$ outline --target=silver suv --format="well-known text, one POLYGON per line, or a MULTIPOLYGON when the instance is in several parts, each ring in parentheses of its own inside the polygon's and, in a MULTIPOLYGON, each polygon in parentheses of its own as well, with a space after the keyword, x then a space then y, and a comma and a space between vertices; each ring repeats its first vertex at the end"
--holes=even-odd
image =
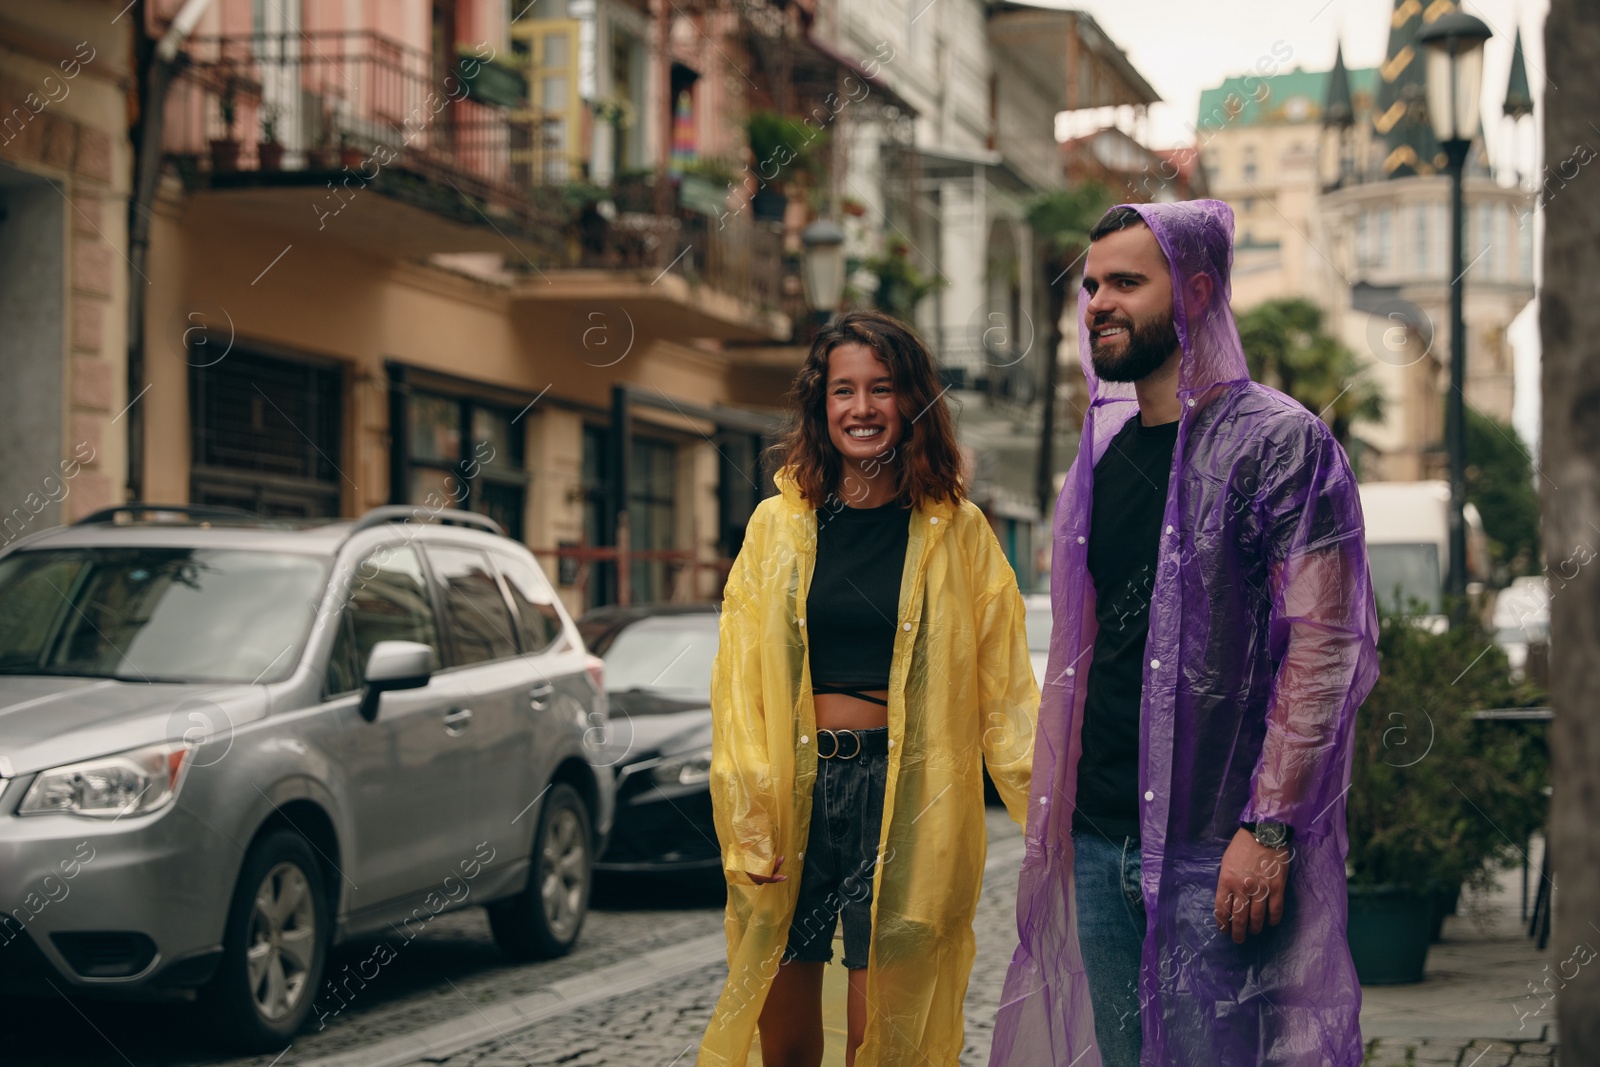
POLYGON ((589 760, 584 735, 603 730, 607 709, 598 666, 530 553, 478 514, 382 507, 356 521, 302 526, 216 509, 133 505, 29 537, 0 556, 0 984, 12 992, 49 993, 44 977, 69 990, 200 996, 225 1041, 244 1050, 278 1050, 311 1016, 336 1014, 441 912, 486 904, 496 941, 515 958, 557 956, 572 947, 586 914, 592 863, 608 833, 614 807, 611 774, 589 760), (382 931, 357 980, 322 981, 330 944, 382 931))

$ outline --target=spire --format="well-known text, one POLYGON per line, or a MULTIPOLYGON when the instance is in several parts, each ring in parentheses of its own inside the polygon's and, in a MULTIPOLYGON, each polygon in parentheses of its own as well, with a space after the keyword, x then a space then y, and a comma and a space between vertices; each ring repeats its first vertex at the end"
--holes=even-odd
POLYGON ((1380 68, 1373 119, 1374 132, 1381 138, 1381 172, 1386 178, 1434 174, 1443 164, 1443 154, 1428 120, 1426 102, 1426 59, 1415 39, 1424 26, 1457 8, 1450 0, 1394 0, 1385 62, 1380 68))
POLYGON ((1520 32, 1520 27, 1516 32, 1513 55, 1504 105, 1504 114, 1515 119, 1533 114, 1534 106, 1529 87, 1520 32))
POLYGON ((1342 53, 1342 43, 1336 47, 1336 55, 1333 68, 1329 75, 1328 84, 1324 102, 1322 120, 1324 127, 1346 129, 1354 124, 1354 113, 1348 75, 1342 53))

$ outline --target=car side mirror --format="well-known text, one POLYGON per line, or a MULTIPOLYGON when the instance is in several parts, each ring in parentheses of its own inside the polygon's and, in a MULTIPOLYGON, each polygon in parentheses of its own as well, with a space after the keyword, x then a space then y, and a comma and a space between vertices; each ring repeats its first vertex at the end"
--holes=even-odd
POLYGON ((431 680, 433 651, 430 646, 416 642, 396 640, 379 641, 372 649, 366 666, 359 712, 366 721, 371 722, 377 718, 382 692, 421 688, 426 686, 431 680))

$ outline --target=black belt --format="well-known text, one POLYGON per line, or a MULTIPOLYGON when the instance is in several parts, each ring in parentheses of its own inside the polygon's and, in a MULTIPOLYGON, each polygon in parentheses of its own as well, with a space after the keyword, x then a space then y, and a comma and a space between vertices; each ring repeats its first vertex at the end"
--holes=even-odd
POLYGON ((886 727, 858 730, 843 729, 839 730, 818 729, 818 759, 850 759, 885 756, 889 753, 889 731, 886 727))

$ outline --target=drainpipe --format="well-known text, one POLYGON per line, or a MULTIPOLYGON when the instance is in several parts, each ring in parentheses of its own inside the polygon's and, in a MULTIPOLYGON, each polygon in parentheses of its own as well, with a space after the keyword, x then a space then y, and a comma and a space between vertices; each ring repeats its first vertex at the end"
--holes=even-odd
MULTIPOLYGON (((212 0, 187 0, 152 53, 144 72, 138 142, 135 147, 134 192, 129 208, 129 282, 127 396, 136 399, 144 388, 146 279, 143 272, 147 262, 152 208, 160 180, 164 103, 183 41, 191 34, 212 0)), ((134 400, 128 410, 126 499, 134 501, 142 499, 144 478, 144 409, 134 400)), ((146 14, 144 2, 137 5, 137 32, 142 35, 146 14)))

